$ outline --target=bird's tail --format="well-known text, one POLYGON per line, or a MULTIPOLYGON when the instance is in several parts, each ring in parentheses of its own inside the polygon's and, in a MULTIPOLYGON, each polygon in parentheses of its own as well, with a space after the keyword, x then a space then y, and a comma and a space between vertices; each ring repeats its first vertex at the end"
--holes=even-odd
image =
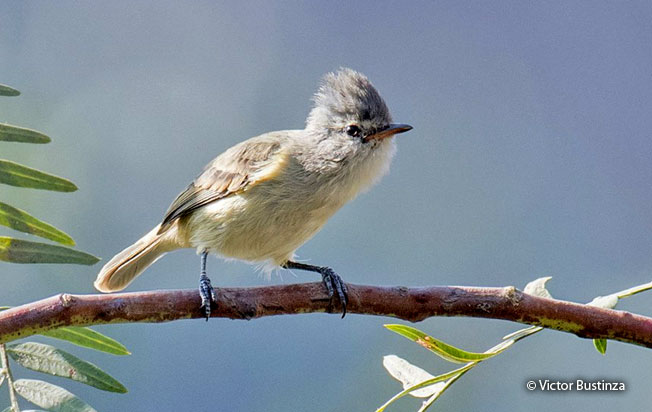
POLYGON ((111 259, 101 270, 94 283, 95 288, 102 292, 112 292, 122 290, 141 273, 148 267, 167 252, 175 249, 178 247, 174 241, 174 231, 176 231, 176 227, 172 227, 162 233, 159 234, 160 225, 158 225, 134 244, 126 248, 111 259))

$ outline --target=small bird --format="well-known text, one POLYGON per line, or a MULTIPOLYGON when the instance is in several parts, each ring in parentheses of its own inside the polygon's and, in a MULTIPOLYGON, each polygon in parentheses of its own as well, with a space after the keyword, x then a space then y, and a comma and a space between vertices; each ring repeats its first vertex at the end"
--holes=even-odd
POLYGON ((168 209, 161 223, 135 243, 113 257, 100 271, 93 286, 101 292, 121 291, 137 276, 165 253, 181 248, 195 248, 201 258, 199 289, 203 311, 208 321, 216 297, 206 272, 207 253, 281 268, 311 271, 320 274, 331 301, 336 293, 342 306, 342 318, 346 313, 347 289, 340 276, 329 267, 311 265, 293 260, 297 249, 318 232, 330 217, 347 202, 379 180, 388 170, 396 146, 391 136, 411 130, 411 125, 394 124, 385 102, 364 74, 343 67, 336 72, 325 75, 320 87, 314 96, 314 105, 306 121, 305 129, 269 132, 242 142, 230 148, 210 162, 201 173, 174 201, 168 209))

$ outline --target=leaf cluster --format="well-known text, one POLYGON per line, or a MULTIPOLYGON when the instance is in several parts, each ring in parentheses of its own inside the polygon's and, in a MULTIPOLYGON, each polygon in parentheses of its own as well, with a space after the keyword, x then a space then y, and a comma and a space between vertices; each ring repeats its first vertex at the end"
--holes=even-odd
MULTIPOLYGON (((65 389, 44 381, 31 379, 13 379, 9 358, 19 365, 31 370, 80 382, 105 391, 124 393, 128 390, 117 380, 93 364, 65 351, 50 345, 33 342, 25 342, 7 346, 0 343, 0 386, 7 382, 11 403, 3 412, 19 412, 18 396, 48 411, 65 412, 95 412, 91 406, 65 389)), ((99 259, 91 254, 73 249, 75 242, 68 234, 22 210, 0 201, 0 224, 21 232, 37 236, 61 244, 53 244, 0 236, 0 260, 12 263, 60 263, 90 265, 97 263, 99 259)), ((69 180, 4 159, 0 159, 0 183, 17 187, 64 192, 77 191, 76 185, 69 180)), ((76 345, 116 355, 130 354, 122 344, 89 328, 81 327, 63 327, 43 333, 44 336, 67 341, 76 345)), ((0 124, 0 143, 12 142, 38 144, 50 143, 51 139, 41 132, 7 124, 0 124)), ((18 96, 20 92, 8 86, 0 85, 0 96, 18 96)), ((0 307, 2 311, 8 307, 0 307)))
MULTIPOLYGON (((407 325, 390 324, 385 327, 429 350, 443 359, 455 363, 466 363, 463 367, 435 376, 422 369, 395 355, 386 355, 383 360, 383 365, 390 375, 402 383, 404 390, 395 395, 379 408, 375 412, 382 412, 395 401, 407 395, 426 399, 417 412, 426 411, 454 382, 480 363, 501 353, 518 341, 541 331, 542 327, 532 326, 518 330, 504 337, 501 342, 482 353, 469 352, 446 343, 426 334, 419 330, 407 325)), ((615 308, 619 300, 647 290, 652 289, 652 282, 593 299, 588 305, 611 309, 615 308)), ((524 292, 536 296, 550 299, 554 299, 545 286, 552 277, 545 277, 534 280, 526 285, 524 292)), ((603 356, 606 352, 608 342, 604 339, 593 339, 594 346, 603 356)))
MULTIPOLYGON (((94 408, 67 390, 56 385, 44 381, 31 379, 19 379, 14 381, 8 362, 8 357, 12 358, 16 363, 28 369, 50 375, 70 379, 108 392, 126 393, 127 389, 117 380, 92 363, 85 361, 70 353, 50 345, 34 342, 25 342, 6 346, 0 344, 0 359, 2 359, 2 368, 0 372, 0 387, 4 381, 8 382, 13 405, 3 410, 3 412, 18 412, 16 395, 21 397, 47 411, 84 412, 94 412, 94 408)), ((123 345, 111 338, 89 328, 81 327, 64 327, 42 334, 48 337, 67 341, 76 345, 115 355, 129 355, 130 353, 123 345)))
MULTIPOLYGON (((89 265, 95 264, 99 259, 93 255, 70 248, 75 245, 74 240, 64 232, 22 210, 5 203, 0 198, 0 224, 21 232, 33 235, 59 243, 66 246, 61 246, 38 242, 17 239, 12 237, 0 236, 0 260, 13 263, 65 263, 89 265)), ((5 159, 0 159, 0 183, 17 187, 64 192, 72 192, 77 190, 77 186, 69 180, 5 159)), ((5 124, 0 124, 0 143, 13 142, 35 144, 46 144, 52 140, 46 135, 37 131, 21 127, 5 124)), ((16 96, 21 95, 19 91, 8 86, 0 85, 0 96, 16 96)))

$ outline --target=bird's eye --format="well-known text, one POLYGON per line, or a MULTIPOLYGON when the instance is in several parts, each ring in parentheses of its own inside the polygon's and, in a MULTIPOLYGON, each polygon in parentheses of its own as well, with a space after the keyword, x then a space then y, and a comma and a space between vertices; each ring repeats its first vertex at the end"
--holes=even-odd
POLYGON ((345 128, 345 132, 350 136, 355 137, 359 137, 361 134, 361 129, 356 125, 349 125, 345 128))

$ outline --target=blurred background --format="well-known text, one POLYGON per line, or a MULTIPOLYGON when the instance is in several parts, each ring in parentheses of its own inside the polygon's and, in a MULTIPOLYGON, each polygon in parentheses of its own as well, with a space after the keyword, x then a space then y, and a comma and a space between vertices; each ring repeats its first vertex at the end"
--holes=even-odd
MULTIPOLYGON (((198 2, 162 1, 64 2, 3 2, 0 6, 0 81, 22 91, 21 97, 0 99, 0 121, 37 129, 53 137, 50 145, 1 144, 1 156, 72 179, 81 190, 68 194, 0 187, 0 198, 72 234, 79 248, 107 260, 159 222, 169 204, 209 160, 233 144, 266 131, 302 127, 321 75, 345 65, 367 74, 385 98, 396 121, 414 125, 414 131, 397 137, 398 149, 390 174, 377 186, 342 209, 317 236, 297 251, 300 258, 334 267, 348 282, 382 285, 435 285, 522 286, 539 276, 554 276, 548 288, 556 298, 581 302, 652 280, 652 68, 652 5, 648 2, 465 2, 198 2)), ((103 326, 95 328, 123 342, 134 354, 118 358, 74 347, 71 351, 100 365, 129 388, 128 395, 104 393, 75 382, 54 379, 101 411, 373 411, 401 388, 382 368, 382 356, 393 352, 437 375, 454 367, 382 327, 391 318, 313 314, 244 321, 221 320, 103 326)), ((643 410, 649 407, 652 351, 610 341, 606 357, 597 353, 591 342, 568 334, 545 330, 464 375, 437 403, 438 410, 532 410, 643 410), (625 393, 529 393, 524 387, 528 379, 549 378, 571 380, 577 377, 626 381, 625 393)), ((61 292, 94 293, 92 283, 100 266, 23 266, 0 263, 0 305, 19 305, 61 292)), ((500 321, 434 318, 415 326, 439 338, 469 350, 483 351, 520 325, 500 321)), ((169 254, 135 281, 128 291, 196 287, 200 260, 191 249, 169 254)), ((216 286, 269 285, 250 265, 209 258, 209 273, 216 286)), ((651 293, 627 299, 618 308, 651 315, 651 293)), ((270 284, 316 281, 314 274, 284 272, 270 284)), ((405 398, 392 410, 415 411, 421 401, 405 398)), ((6 388, 0 388, 0 405, 8 404, 6 388)), ((24 236, 0 227, 0 235, 24 236)), ((16 366, 18 377, 33 376, 16 366)))

